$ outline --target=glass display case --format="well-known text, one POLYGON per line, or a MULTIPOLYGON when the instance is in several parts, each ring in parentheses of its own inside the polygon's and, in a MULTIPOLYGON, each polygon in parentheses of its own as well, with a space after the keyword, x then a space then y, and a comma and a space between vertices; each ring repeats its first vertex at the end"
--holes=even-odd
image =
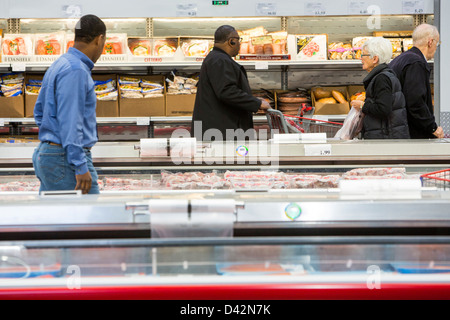
POLYGON ((309 237, 303 238, 292 237, 288 238, 264 238, 218 239, 205 238, 149 240, 57 241, 34 241, 1 243, 0 279, 0 298, 5 299, 11 298, 52 299, 116 299, 225 300, 229 301, 250 298, 254 300, 343 299, 448 299, 450 291, 450 242, 448 237, 380 237, 309 237))

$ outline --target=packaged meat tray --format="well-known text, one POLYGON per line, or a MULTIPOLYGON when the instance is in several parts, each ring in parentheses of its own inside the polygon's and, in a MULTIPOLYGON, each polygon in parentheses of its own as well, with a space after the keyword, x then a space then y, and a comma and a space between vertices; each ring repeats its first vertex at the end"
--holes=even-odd
POLYGON ((295 56, 296 60, 303 61, 324 61, 328 59, 328 36, 325 34, 320 34, 316 35, 288 35, 288 42, 289 52, 292 52, 291 56, 295 56))
POLYGON ((63 54, 65 37, 65 33, 59 32, 58 33, 46 34, 35 34, 35 53, 37 62, 52 62, 56 60, 59 56, 63 54))
POLYGON ((351 43, 335 42, 329 44, 328 49, 328 56, 329 60, 354 60, 355 58, 353 48, 351 43))
POLYGON ((122 62, 127 60, 127 50, 126 52, 127 44, 127 34, 107 34, 104 48, 102 54, 97 62, 122 62))
POLYGON ((212 39, 190 38, 180 38, 180 44, 184 57, 191 58, 205 58, 212 49, 214 45, 214 41, 212 39))
POLYGON ((175 54, 178 48, 178 38, 164 38, 160 39, 154 38, 153 41, 153 56, 156 57, 173 57, 175 54))
POLYGON ((4 34, 2 41, 2 57, 3 62, 34 62, 34 35, 26 34, 4 34))
POLYGON ((128 50, 127 48, 128 56, 128 60, 138 62, 147 62, 151 61, 152 51, 152 39, 148 38, 128 38, 128 50))
POLYGON ((262 27, 255 28, 238 32, 241 39, 241 43, 239 55, 236 59, 245 60, 286 60, 290 59, 287 48, 287 39, 288 35, 286 31, 269 32, 262 27))
POLYGON ((152 54, 152 39, 148 38, 128 38, 128 45, 129 53, 133 55, 134 56, 151 56, 152 54))

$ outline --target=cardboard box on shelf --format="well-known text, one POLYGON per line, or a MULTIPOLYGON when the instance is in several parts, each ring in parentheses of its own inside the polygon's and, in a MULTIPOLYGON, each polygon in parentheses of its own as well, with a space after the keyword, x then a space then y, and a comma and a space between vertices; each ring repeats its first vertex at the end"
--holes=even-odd
POLYGON ((37 94, 29 94, 26 92, 26 88, 27 84, 30 84, 30 80, 35 80, 42 81, 44 75, 36 74, 37 75, 31 74, 26 74, 25 77, 25 95, 24 99, 25 107, 24 116, 27 117, 33 117, 34 115, 34 109, 38 96, 37 94))
POLYGON ((350 110, 349 97, 347 87, 343 86, 339 86, 337 87, 319 87, 326 91, 330 91, 335 90, 341 92, 344 97, 347 101, 346 103, 322 103, 317 100, 315 96, 314 92, 317 87, 311 88, 311 97, 312 103, 315 108, 315 115, 338 115, 347 114, 350 110))
POLYGON ((196 94, 166 94, 166 109, 165 116, 190 116, 192 115, 195 103, 196 94))
MULTIPOLYGON (((119 113, 120 117, 140 117, 161 116, 165 116, 165 96, 156 97, 140 98, 125 98, 121 97, 120 90, 119 88, 119 113)), ((165 87, 164 80, 164 76, 160 75, 153 75, 151 76, 129 76, 132 77, 142 79, 159 83, 165 87)))
POLYGON ((21 95, 20 96, 12 97, 8 97, 0 96, 0 118, 23 118, 24 116, 24 97, 25 96, 21 95))
MULTIPOLYGON (((96 113, 97 117, 119 117, 119 97, 115 100, 101 100, 97 99, 96 113)), ((117 74, 101 74, 95 75, 94 73, 93 78, 94 81, 101 81, 114 80, 116 84, 117 89, 117 74)))

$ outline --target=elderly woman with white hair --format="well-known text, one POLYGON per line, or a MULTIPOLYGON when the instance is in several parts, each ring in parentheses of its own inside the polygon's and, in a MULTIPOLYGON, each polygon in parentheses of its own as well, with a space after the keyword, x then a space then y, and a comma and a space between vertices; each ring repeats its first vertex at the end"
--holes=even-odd
POLYGON ((389 68, 387 64, 392 58, 392 46, 390 40, 378 37, 367 40, 363 45, 361 58, 362 64, 362 68, 370 74, 363 81, 366 92, 366 98, 365 102, 356 100, 351 102, 352 108, 361 109, 364 115, 362 133, 364 139, 410 139, 407 118, 407 114, 405 106, 405 100, 400 83, 394 72, 389 68))

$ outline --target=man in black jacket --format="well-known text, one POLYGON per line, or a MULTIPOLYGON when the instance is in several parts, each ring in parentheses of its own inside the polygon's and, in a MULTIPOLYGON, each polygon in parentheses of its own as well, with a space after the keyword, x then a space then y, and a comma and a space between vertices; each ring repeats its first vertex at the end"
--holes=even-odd
POLYGON ((253 113, 260 109, 265 110, 271 108, 267 102, 253 96, 244 67, 235 62, 232 58, 238 54, 240 49, 240 38, 238 32, 231 26, 224 25, 218 28, 215 33, 214 48, 205 59, 202 65, 197 86, 197 92, 192 121, 192 135, 200 141, 225 140, 242 140, 247 138, 252 139, 256 137, 253 128, 253 113))
POLYGON ((413 33, 413 41, 414 47, 393 60, 388 66, 394 70, 401 83, 403 92, 406 100, 406 104, 410 134, 412 139, 444 138, 443 129, 436 124, 435 120, 430 81, 431 70, 427 61, 433 58, 440 43, 440 37, 437 28, 428 24, 422 24, 415 29, 413 33))

